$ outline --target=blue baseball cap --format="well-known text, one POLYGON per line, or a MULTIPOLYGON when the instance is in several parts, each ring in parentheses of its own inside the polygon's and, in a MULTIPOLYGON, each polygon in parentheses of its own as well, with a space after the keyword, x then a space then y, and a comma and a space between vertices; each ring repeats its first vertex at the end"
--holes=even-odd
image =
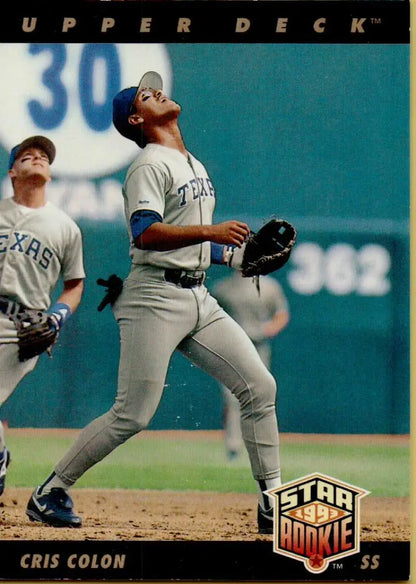
POLYGON ((16 159, 18 158, 19 154, 28 148, 34 147, 40 149, 46 153, 49 159, 49 163, 52 164, 55 158, 56 154, 56 150, 55 146, 52 141, 47 138, 43 136, 33 136, 24 140, 19 144, 14 147, 11 151, 9 161, 9 170, 11 169, 16 159))
POLYGON ((163 82, 161 77, 157 72, 149 71, 143 75, 138 85, 121 90, 113 99, 113 124, 120 134, 131 140, 136 141, 138 137, 136 128, 129 123, 128 119, 132 113, 132 107, 138 93, 144 88, 156 90, 163 90, 163 82))

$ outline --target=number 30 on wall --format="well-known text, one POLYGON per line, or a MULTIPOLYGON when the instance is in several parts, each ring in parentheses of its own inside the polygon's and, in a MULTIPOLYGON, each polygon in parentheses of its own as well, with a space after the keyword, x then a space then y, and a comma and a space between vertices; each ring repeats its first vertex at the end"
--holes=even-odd
POLYGON ((352 245, 347 243, 339 243, 332 245, 325 249, 315 242, 307 242, 296 245, 291 255, 291 269, 288 275, 288 281, 292 289, 299 294, 306 295, 313 295, 325 290, 334 295, 384 296, 390 292, 391 284, 389 273, 391 266, 391 257, 389 252, 384 246, 377 244, 367 244, 357 249, 352 245))
POLYGON ((0 69, 2 73, 2 106, 0 110, 0 144, 7 152, 19 141, 30 135, 44 133, 57 144, 57 156, 53 170, 56 176, 101 178, 125 167, 136 153, 137 147, 117 133, 112 124, 112 101, 115 94, 123 87, 136 85, 145 70, 157 70, 163 77, 165 90, 168 94, 172 83, 171 59, 164 44, 56 44, 52 43, 0 44, 0 69))

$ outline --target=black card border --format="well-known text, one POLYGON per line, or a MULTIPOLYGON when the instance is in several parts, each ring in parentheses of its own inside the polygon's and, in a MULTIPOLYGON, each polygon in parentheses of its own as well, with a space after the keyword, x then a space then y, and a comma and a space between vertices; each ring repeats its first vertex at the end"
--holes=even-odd
POLYGON ((410 43, 410 3, 405 0, 285 0, 252 2, 248 1, 213 0, 169 0, 149 2, 89 2, 61 0, 51 11, 46 0, 39 0, 35 3, 23 1, 10 3, 7 14, 0 21, 0 37, 4 43, 29 42, 69 42, 180 43, 334 43, 358 44, 367 43, 410 43), (188 33, 178 32, 178 22, 180 18, 190 18, 191 25, 188 33), (236 31, 236 23, 239 18, 247 19, 251 24, 246 32, 236 31), (23 18, 36 19, 36 27, 30 31, 23 30, 23 18), (287 18, 286 32, 276 32, 277 18, 287 18), (141 18, 151 19, 152 23, 148 32, 140 32, 141 18), (76 25, 63 32, 63 22, 66 16, 76 20, 76 25), (314 23, 321 18, 326 18, 325 30, 321 32, 314 29, 314 23), (353 19, 365 19, 362 30, 352 30, 353 19), (115 22, 103 32, 102 25, 104 17, 115 22))
POLYGON ((230 542, 204 541, 14 541, 1 541, 2 558, 1 563, 1 580, 14 581, 49 580, 89 580, 162 582, 167 581, 219 581, 242 582, 323 581, 403 581, 408 580, 410 573, 410 542, 362 542, 358 553, 329 563, 325 572, 315 575, 304 568, 303 562, 275 553, 271 541, 234 541, 230 542), (109 565, 117 556, 125 558, 117 569, 100 566, 103 556, 109 565), (35 554, 42 565, 35 569, 29 568, 35 554))
MULTIPOLYGON (((1 43, 52 42, 87 42, 240 43, 361 43, 410 44, 410 2, 404 0, 310 1, 304 0, 259 2, 182 0, 154 2, 119 3, 115 2, 61 1, 54 3, 53 12, 49 0, 39 0, 35 2, 16 1, 9 5, 0 25, 1 43), (288 14, 297 24, 289 35, 279 37, 266 27, 267 20, 278 13, 288 14), (218 20, 218 16, 228 16, 223 22, 234 23, 236 16, 242 14, 253 19, 254 26, 249 34, 238 35, 231 26, 206 26, 207 21, 218 20), (172 28, 178 17, 184 10, 198 21, 203 18, 207 32, 197 28, 189 35, 178 35, 172 28), (162 11, 164 15, 164 23, 159 24, 151 35, 140 35, 132 25, 132 16, 149 15, 156 18, 162 11), (374 20, 373 24, 364 36, 353 36, 345 25, 358 7, 361 15, 374 20), (323 11, 336 22, 334 29, 324 36, 311 33, 310 21, 319 13, 322 18, 323 11), (96 31, 93 25, 99 23, 103 14, 119 20, 116 29, 104 35, 96 31), (80 21, 77 29, 64 34, 59 27, 68 9, 80 21), (24 33, 21 28, 22 16, 39 17, 39 29, 33 34, 24 33)), ((315 576, 306 570, 301 562, 273 553, 271 542, 214 542, 177 541, 169 542, 143 541, 14 541, 1 540, 1 581, 73 580, 94 581, 100 580, 119 581, 224 581, 235 582, 332 581, 406 581, 410 574, 410 542, 361 542, 360 552, 330 564, 326 572, 315 576), (107 570, 99 568, 71 569, 65 567, 65 558, 73 554, 127 554, 124 570, 107 570), (61 567, 54 569, 43 568, 32 570, 21 567, 22 555, 29 554, 59 554, 63 561, 61 567), (377 568, 362 568, 364 555, 370 558, 380 556, 377 568)))

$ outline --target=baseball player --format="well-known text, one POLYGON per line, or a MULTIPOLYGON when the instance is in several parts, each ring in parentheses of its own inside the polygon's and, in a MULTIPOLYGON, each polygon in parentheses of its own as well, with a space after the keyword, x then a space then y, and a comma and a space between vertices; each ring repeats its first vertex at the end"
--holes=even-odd
MULTIPOLYGON (((48 312, 50 325, 58 332, 64 323, 79 305, 83 289, 84 270, 83 265, 81 233, 77 225, 63 212, 46 199, 46 187, 51 179, 50 168, 56 153, 55 146, 47 137, 33 136, 26 139, 11 150, 8 173, 13 185, 13 197, 0 200, 0 406, 5 403, 23 377, 35 368, 39 355, 20 362, 17 331, 13 320, 27 308, 48 312), (63 291, 51 307, 51 295, 61 277, 63 281, 63 291)), ((3 426, 0 421, 0 494, 4 491, 6 470, 10 460, 10 453, 6 446, 3 426)))
POLYGON ((272 532, 272 504, 264 490, 280 486, 279 440, 275 406, 276 384, 246 333, 219 305, 204 285, 207 270, 211 262, 223 263, 235 254, 233 266, 239 265, 238 257, 249 231, 245 223, 235 220, 211 224, 217 194, 204 166, 186 149, 178 123, 181 106, 162 93, 162 80, 159 74, 148 71, 137 86, 124 89, 113 99, 113 122, 118 131, 141 148, 127 172, 123 190, 126 222, 131 241, 131 268, 120 295, 113 305, 114 315, 119 325, 121 342, 117 396, 111 410, 87 425, 44 483, 37 487, 30 498, 27 508, 28 518, 55 526, 80 527, 82 519, 75 514, 68 490, 87 470, 129 438, 147 427, 160 402, 170 359, 176 349, 205 371, 230 388, 241 404, 243 438, 250 457, 252 472, 259 489, 258 519, 260 532, 272 532))
MULTIPOLYGON (((272 348, 271 340, 275 337, 287 326, 290 317, 287 299, 281 286, 274 277, 266 276, 261 277, 261 293, 259 294, 251 279, 242 277, 240 272, 235 270, 231 275, 219 281, 213 286, 212 293, 222 306, 245 330, 255 346, 263 362, 270 371, 271 366, 272 348)), ((224 439, 227 456, 229 460, 235 459, 240 453, 244 444, 241 431, 240 414, 240 405, 238 400, 225 386, 221 384, 221 392, 224 404, 223 413, 224 439)))

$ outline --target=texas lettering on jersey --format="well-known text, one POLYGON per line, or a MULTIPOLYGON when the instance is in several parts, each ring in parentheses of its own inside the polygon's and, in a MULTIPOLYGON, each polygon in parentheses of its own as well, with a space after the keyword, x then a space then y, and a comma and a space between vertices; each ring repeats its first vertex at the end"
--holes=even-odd
POLYGON ((46 270, 49 266, 54 253, 40 241, 34 237, 26 233, 15 231, 11 233, 0 233, 0 254, 8 252, 23 253, 31 258, 46 270))
POLYGON ((194 201, 200 197, 215 197, 215 191, 214 186, 211 180, 207 177, 197 177, 199 178, 192 179, 187 183, 178 188, 177 194, 179 198, 179 207, 186 206, 190 201, 194 201))

